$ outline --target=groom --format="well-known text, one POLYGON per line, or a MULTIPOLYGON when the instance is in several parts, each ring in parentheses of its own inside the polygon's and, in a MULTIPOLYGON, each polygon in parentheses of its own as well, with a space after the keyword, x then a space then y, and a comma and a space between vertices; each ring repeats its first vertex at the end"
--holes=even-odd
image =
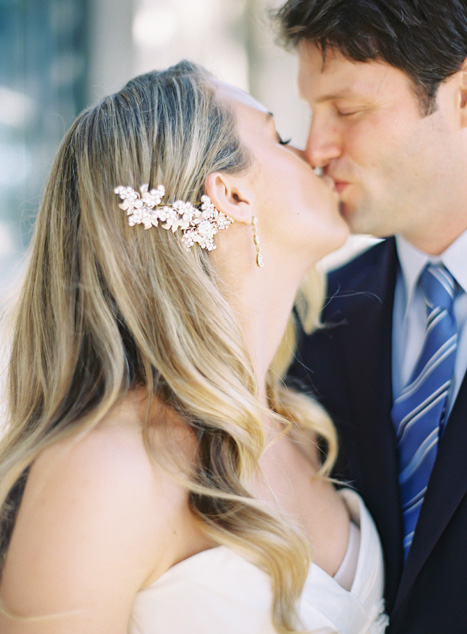
POLYGON ((385 553, 387 576, 386 592, 391 634, 459 634, 467 631, 467 115, 467 2, 463 0, 289 0, 277 13, 284 43, 299 50, 299 91, 313 110, 306 150, 307 160, 333 178, 340 196, 342 213, 353 231, 386 239, 328 277, 328 298, 323 315, 325 327, 309 337, 303 336, 292 372, 327 407, 339 429, 342 450, 338 470, 359 489, 377 524, 385 553))

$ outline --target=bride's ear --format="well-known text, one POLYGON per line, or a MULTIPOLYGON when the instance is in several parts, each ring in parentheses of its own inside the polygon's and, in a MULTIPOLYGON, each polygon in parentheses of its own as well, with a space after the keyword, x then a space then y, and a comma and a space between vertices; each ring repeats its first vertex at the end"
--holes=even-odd
POLYGON ((205 189, 206 193, 217 210, 232 218, 236 222, 251 225, 253 215, 253 199, 252 194, 244 180, 240 177, 220 172, 213 172, 206 178, 205 189))

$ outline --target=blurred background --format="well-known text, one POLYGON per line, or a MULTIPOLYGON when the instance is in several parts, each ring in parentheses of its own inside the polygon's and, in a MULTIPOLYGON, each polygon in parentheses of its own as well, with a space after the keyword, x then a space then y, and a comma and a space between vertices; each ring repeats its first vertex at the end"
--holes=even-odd
MULTIPOLYGON (((295 144, 304 145, 309 112, 298 98, 296 86, 296 58, 275 45, 267 10, 282 5, 282 0, 0 0, 0 305, 20 275, 45 180, 61 138, 80 110, 107 94, 117 90, 132 76, 156 68, 164 68, 184 57, 203 64, 218 77, 248 90, 275 114, 279 132, 283 138, 292 137, 295 144)), ((360 248, 360 239, 354 238, 350 247, 331 259, 331 264, 347 256, 348 249, 360 248)))

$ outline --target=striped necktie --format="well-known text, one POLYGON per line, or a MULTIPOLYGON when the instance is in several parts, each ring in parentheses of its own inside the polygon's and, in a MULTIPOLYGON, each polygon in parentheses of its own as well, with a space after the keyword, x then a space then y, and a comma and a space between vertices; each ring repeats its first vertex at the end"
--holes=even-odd
POLYGON ((438 448, 440 426, 447 403, 447 398, 453 374, 458 335, 456 322, 453 312, 453 302, 456 290, 456 284, 452 276, 442 264, 428 264, 421 276, 420 281, 425 297, 427 313, 425 340, 421 354, 409 382, 393 405, 391 415, 396 433, 399 462, 399 481, 403 518, 404 535, 403 546, 405 560, 408 554, 438 448))

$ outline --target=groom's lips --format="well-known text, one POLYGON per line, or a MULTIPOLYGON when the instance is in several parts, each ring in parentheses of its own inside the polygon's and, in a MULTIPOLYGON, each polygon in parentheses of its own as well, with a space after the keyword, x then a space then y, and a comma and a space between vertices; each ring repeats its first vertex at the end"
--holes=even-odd
POLYGON ((330 166, 328 166, 328 169, 324 168, 324 173, 333 180, 335 189, 340 196, 344 191, 351 183, 338 175, 335 174, 330 166))
POLYGON ((335 188, 340 196, 350 183, 346 181, 342 181, 337 179, 332 179, 334 180, 335 188))

